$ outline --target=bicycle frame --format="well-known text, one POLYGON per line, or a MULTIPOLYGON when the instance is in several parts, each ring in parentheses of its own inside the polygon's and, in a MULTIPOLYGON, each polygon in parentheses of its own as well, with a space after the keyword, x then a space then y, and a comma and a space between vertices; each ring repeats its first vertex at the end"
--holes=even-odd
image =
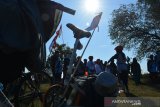
MULTIPOLYGON (((74 78, 76 71, 77 67, 78 68, 80 61, 80 59, 78 62, 74 71, 72 73, 73 66, 73 62, 76 55, 77 48, 79 41, 79 40, 77 37, 74 44, 74 48, 71 56, 70 61, 68 68, 66 77, 64 83, 65 88, 64 92, 62 96, 61 103, 58 107, 61 107, 69 97, 70 92, 71 90, 70 89, 71 87, 74 88, 78 89, 81 93, 85 94, 78 86, 75 81, 74 78)), ((88 45, 90 40, 91 40, 92 35, 93 35, 94 31, 93 32, 84 50, 81 56, 82 57, 88 45)), ((81 34, 78 34, 79 37, 81 34)))

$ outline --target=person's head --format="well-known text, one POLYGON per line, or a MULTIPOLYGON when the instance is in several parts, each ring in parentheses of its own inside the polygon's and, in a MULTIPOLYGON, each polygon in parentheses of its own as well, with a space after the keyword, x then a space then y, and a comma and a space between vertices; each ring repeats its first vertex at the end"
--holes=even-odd
POLYGON ((135 58, 133 58, 133 63, 137 62, 137 59, 135 58))
POLYGON ((100 63, 103 64, 103 60, 100 60, 100 63))
POLYGON ((77 61, 81 60, 81 56, 78 56, 77 59, 77 61))
POLYGON ((101 60, 99 59, 97 59, 96 62, 96 64, 100 64, 101 60))
POLYGON ((149 58, 152 59, 155 57, 152 55, 150 55, 149 58))
POLYGON ((87 63, 87 59, 82 60, 85 62, 83 63, 87 63))
POLYGON ((91 62, 93 60, 93 56, 90 56, 88 57, 91 62))
POLYGON ((105 65, 109 62, 105 61, 104 64, 105 65))
POLYGON ((123 50, 123 46, 119 45, 117 46, 116 46, 114 50, 117 52, 122 52, 123 50))

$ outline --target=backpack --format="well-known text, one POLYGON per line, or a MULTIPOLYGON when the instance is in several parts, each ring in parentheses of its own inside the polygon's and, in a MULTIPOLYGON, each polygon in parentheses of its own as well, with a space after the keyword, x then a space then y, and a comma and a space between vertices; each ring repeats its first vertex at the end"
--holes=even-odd
POLYGON ((128 69, 128 67, 126 63, 126 57, 124 53, 122 52, 123 53, 118 53, 117 56, 117 69, 119 72, 123 71, 127 71, 128 69))
POLYGON ((1 0, 0 3, 0 53, 1 57, 0 58, 0 70, 1 68, 0 77, 0 81, 12 81, 18 77, 21 73, 25 66, 30 71, 34 71, 36 72, 42 70, 45 65, 46 51, 45 45, 46 41, 46 39, 44 33, 42 20, 40 14, 39 7, 38 9, 37 2, 39 0, 1 0), (9 78, 11 79, 6 79, 9 78))
POLYGON ((59 4, 55 2, 50 0, 36 0, 38 8, 40 12, 40 15, 42 20, 43 28, 44 28, 45 42, 46 42, 53 36, 61 20, 63 13, 63 11, 58 9, 57 10, 58 5, 59 4))
POLYGON ((60 20, 62 16, 62 11, 57 11, 55 7, 56 7, 56 3, 50 0, 0 0, 0 53, 1 57, 0 64, 1 64, 0 69, 1 69, 0 76, 0 81, 8 81, 8 79, 6 78, 10 78, 9 82, 10 81, 11 81, 19 76, 24 68, 25 67, 30 71, 38 72, 42 70, 44 68, 46 59, 46 49, 45 44, 55 32, 56 29, 59 24, 60 20), (44 20, 46 15, 48 15, 49 20, 44 20), (3 63, 6 62, 8 63, 3 63))
MULTIPOLYGON (((38 8, 35 1, 33 0, 1 0, 0 3, 0 18, 1 16, 0 23, 0 46, 3 47, 3 50, 7 48, 9 51, 9 49, 11 50, 12 48, 12 52, 15 51, 14 49, 22 51, 25 51, 29 49, 38 47, 44 39, 43 29, 39 13, 38 8)), ((1 49, 2 51, 2 48, 1 49)))

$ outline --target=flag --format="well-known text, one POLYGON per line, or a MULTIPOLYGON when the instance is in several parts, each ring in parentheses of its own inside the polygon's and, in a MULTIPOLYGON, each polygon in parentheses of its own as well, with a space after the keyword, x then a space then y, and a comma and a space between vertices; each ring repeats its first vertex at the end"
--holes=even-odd
POLYGON ((56 31, 56 35, 53 39, 49 47, 50 53, 53 47, 54 48, 55 48, 57 43, 56 42, 57 38, 62 34, 62 24, 59 29, 56 31))
POLYGON ((102 12, 101 12, 96 16, 94 17, 92 21, 90 26, 84 30, 90 31, 93 30, 97 27, 98 27, 98 25, 102 15, 102 12))
POLYGON ((63 11, 56 9, 55 12, 53 23, 54 23, 53 28, 51 34, 51 36, 54 35, 55 32, 60 22, 62 17, 63 11))

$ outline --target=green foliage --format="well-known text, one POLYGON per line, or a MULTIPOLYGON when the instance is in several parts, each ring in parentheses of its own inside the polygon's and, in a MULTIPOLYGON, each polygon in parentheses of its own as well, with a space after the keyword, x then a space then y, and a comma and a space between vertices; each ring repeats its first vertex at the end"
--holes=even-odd
POLYGON ((113 44, 115 44, 119 43, 124 45, 127 50, 134 49, 134 53, 136 54, 138 59, 142 59, 153 53, 157 50, 160 49, 160 6, 157 6, 160 4, 159 2, 155 2, 158 4, 156 4, 152 2, 152 4, 150 3, 143 2, 145 0, 140 0, 141 2, 137 2, 136 4, 123 5, 118 9, 114 10, 112 13, 112 20, 110 21, 109 28, 109 35, 112 40, 113 40, 113 44))
POLYGON ((62 54, 71 54, 73 50, 73 49, 68 46, 65 45, 67 44, 56 44, 56 48, 52 50, 52 53, 50 54, 54 54, 54 51, 57 50, 62 54))

